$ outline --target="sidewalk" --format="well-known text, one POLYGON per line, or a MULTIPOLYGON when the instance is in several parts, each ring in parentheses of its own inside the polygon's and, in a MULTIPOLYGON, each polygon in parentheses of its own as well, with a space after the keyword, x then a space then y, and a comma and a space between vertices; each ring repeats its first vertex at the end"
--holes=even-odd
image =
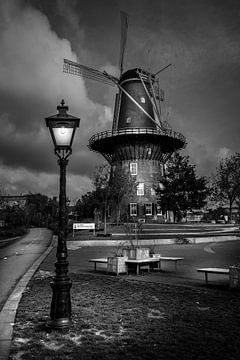
MULTIPOLYGON (((11 355, 9 359, 30 358, 34 351, 34 359, 96 359, 100 360, 125 359, 181 359, 185 360, 196 359, 235 359, 240 358, 240 340, 237 334, 240 330, 239 311, 239 293, 230 292, 224 282, 219 286, 205 286, 203 281, 186 281, 185 277, 180 278, 170 271, 169 273, 138 276, 123 276, 117 277, 108 275, 104 272, 94 273, 92 265, 88 263, 88 259, 94 255, 94 248, 83 248, 76 251, 69 251, 69 269, 73 283, 71 294, 72 298, 73 325, 69 333, 63 334, 47 330, 45 324, 49 314, 51 298, 50 278, 54 271, 56 250, 54 247, 40 266, 28 285, 20 302, 14 328, 11 355)), ((99 257, 106 256, 112 252, 112 247, 101 246, 95 250, 99 257)))
POLYGON ((6 302, 3 307, 0 313, 0 360, 7 360, 9 355, 12 338, 14 322, 19 303, 27 285, 31 279, 34 274, 37 270, 42 262, 51 251, 56 241, 56 237, 53 237, 52 241, 50 245, 46 251, 39 257, 31 267, 20 280, 17 285, 14 289, 6 302))

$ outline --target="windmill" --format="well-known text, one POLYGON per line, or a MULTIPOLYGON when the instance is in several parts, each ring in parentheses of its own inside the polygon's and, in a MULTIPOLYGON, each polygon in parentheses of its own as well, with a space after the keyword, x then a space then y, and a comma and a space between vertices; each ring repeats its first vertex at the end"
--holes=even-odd
POLYGON ((130 216, 136 216, 141 217, 147 215, 149 219, 157 216, 157 212, 156 197, 154 193, 154 189, 159 183, 161 177, 163 165, 166 162, 173 152, 185 146, 185 137, 179 133, 173 131, 166 125, 162 118, 161 102, 163 101, 164 95, 163 90, 160 89, 158 75, 172 64, 169 64, 154 74, 141 68, 135 68, 124 71, 124 56, 126 47, 128 24, 128 16, 125 12, 121 12, 121 37, 120 46, 119 69, 120 74, 119 78, 110 74, 105 71, 100 71, 77 63, 70 60, 64 59, 63 70, 66 73, 81 76, 85 78, 101 82, 107 85, 118 87, 118 91, 116 95, 112 128, 113 129, 93 135, 89 140, 89 146, 90 150, 101 153, 110 164, 113 171, 120 168, 123 172, 128 168, 133 177, 135 175, 139 185, 142 190, 131 194, 129 206, 130 216))
MULTIPOLYGON (((133 98, 121 85, 121 81, 120 80, 123 73, 123 69, 124 57, 126 47, 128 24, 128 16, 125 12, 121 12, 121 33, 120 50, 119 65, 120 77, 118 78, 110 74, 105 71, 100 71, 72 61, 64 58, 63 72, 67 73, 80 76, 97 81, 98 81, 111 86, 116 86, 119 88, 119 92, 117 98, 120 98, 121 92, 122 92, 128 96, 130 100, 134 102, 137 107, 147 115, 149 119, 155 123, 157 127, 163 129, 163 125, 161 117, 161 108, 160 101, 163 101, 164 96, 164 92, 159 86, 159 82, 156 76, 169 67, 172 64, 169 64, 154 74, 144 71, 137 69, 137 73, 142 84, 151 103, 155 113, 155 117, 154 118, 144 109, 142 105, 133 98), (145 83, 146 77, 150 85, 150 89, 147 89, 145 83)), ((115 102, 119 105, 119 101, 115 102)), ((118 107, 117 108, 115 112, 117 113, 118 107)))

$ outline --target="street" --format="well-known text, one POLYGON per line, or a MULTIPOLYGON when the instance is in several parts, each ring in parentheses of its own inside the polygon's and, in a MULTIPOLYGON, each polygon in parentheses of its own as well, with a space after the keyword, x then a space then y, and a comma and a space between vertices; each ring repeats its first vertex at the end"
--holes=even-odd
POLYGON ((52 238, 52 234, 50 230, 42 228, 32 228, 27 235, 21 238, 14 241, 8 242, 0 242, 0 249, 0 311, 11 292, 14 288, 17 283, 20 279, 34 262, 44 251, 49 245, 52 238))

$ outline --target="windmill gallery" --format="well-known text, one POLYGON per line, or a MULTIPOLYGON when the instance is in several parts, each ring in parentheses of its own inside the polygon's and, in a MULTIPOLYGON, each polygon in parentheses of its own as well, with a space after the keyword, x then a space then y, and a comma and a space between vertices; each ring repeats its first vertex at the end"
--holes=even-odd
POLYGON ((170 65, 166 66, 155 74, 136 67, 123 72, 123 63, 126 44, 128 24, 128 15, 121 11, 121 41, 119 67, 121 76, 117 78, 104 71, 102 72, 66 59, 64 59, 63 71, 70 74, 82 76, 115 87, 119 90, 116 95, 112 128, 113 129, 95 134, 89 140, 89 149, 99 153, 110 163, 112 178, 116 173, 128 174, 135 179, 137 186, 133 188, 124 204, 129 218, 144 218, 148 220, 164 221, 169 214, 163 215, 161 209, 157 204, 155 189, 159 185, 164 174, 164 165, 173 153, 185 146, 186 141, 183 135, 172 130, 167 122, 163 120, 161 105, 163 98, 163 92, 160 88, 158 75, 170 65))

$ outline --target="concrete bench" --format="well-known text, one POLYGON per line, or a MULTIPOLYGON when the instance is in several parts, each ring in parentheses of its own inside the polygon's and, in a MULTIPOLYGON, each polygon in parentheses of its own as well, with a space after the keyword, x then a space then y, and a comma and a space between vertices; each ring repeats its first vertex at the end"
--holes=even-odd
MULTIPOLYGON (((162 269, 161 264, 162 261, 167 261, 174 262, 175 264, 175 271, 177 271, 177 262, 184 259, 183 257, 164 257, 160 256, 162 257, 151 258, 143 259, 134 260, 136 259, 130 259, 126 260, 126 265, 130 267, 131 265, 136 266, 136 272, 138 276, 140 272, 140 268, 146 267, 148 271, 153 270, 153 265, 157 264, 157 270, 161 270, 162 269)), ((96 272, 97 268, 97 263, 107 264, 108 262, 107 258, 96 258, 94 259, 89 259, 89 262, 93 262, 94 264, 94 269, 96 272)))
POLYGON ((94 269, 96 272, 97 268, 96 267, 97 263, 107 264, 108 261, 107 258, 96 258, 94 259, 89 259, 89 262, 93 262, 94 264, 94 269))
POLYGON ((205 273, 205 281, 207 285, 208 283, 208 275, 209 273, 214 274, 230 275, 229 274, 229 269, 227 268, 201 268, 196 270, 199 272, 201 272, 205 273))
POLYGON ((183 257, 167 257, 159 256, 161 257, 150 258, 134 260, 135 259, 128 259, 126 262, 127 266, 135 265, 136 267, 136 272, 138 276, 140 272, 140 268, 147 267, 148 272, 149 271, 154 269, 154 265, 156 264, 157 266, 156 270, 160 270, 162 269, 161 262, 163 261, 167 261, 174 262, 175 264, 175 271, 177 271, 177 262, 184 259, 183 257))
POLYGON ((146 258, 144 259, 130 259, 126 260, 127 270, 127 274, 129 274, 129 271, 130 267, 136 267, 136 274, 139 275, 140 273, 140 269, 147 268, 148 272, 150 271, 150 264, 157 263, 158 265, 159 261, 159 258, 146 258))
POLYGON ((161 266, 161 262, 164 261, 174 262, 175 264, 175 270, 177 273, 177 265, 178 261, 180 261, 184 259, 183 257, 164 257, 162 256, 158 258, 159 262, 159 269, 160 271, 162 267, 161 266))

